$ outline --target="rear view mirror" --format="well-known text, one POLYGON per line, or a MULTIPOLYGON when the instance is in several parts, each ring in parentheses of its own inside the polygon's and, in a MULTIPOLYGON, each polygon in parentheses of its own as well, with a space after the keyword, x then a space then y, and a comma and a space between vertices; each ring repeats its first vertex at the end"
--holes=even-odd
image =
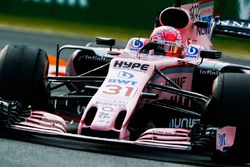
POLYGON ((195 21, 194 24, 196 26, 199 28, 208 28, 208 23, 205 21, 195 21))
POLYGON ((114 46, 115 44, 115 39, 111 38, 96 37, 96 44, 103 45, 114 46))
POLYGON ((222 53, 220 51, 214 50, 201 50, 200 53, 200 57, 203 58, 217 59, 221 58, 222 53))
POLYGON ((96 38, 96 44, 101 45, 105 45, 110 46, 110 52, 112 50, 112 46, 116 45, 115 44, 115 39, 111 38, 97 37, 96 38))

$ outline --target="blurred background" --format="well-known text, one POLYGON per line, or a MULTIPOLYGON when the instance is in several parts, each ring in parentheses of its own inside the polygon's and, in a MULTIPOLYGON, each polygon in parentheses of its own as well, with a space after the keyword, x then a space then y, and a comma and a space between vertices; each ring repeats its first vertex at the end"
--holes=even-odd
MULTIPOLYGON (((135 36, 148 37, 152 31, 157 10, 172 6, 175 0, 128 0, 124 1, 110 0, 1 0, 0 11, 0 25, 5 26, 12 26, 26 28, 38 29, 44 31, 55 32, 59 33, 62 32, 74 35, 87 37, 98 36, 112 37, 122 41, 126 41, 135 36)), ((221 18, 236 18, 248 20, 250 19, 250 0, 215 0, 214 2, 215 8, 214 13, 221 16, 221 18)), ((225 44, 229 49, 236 44, 245 48, 250 48, 249 40, 243 40, 243 42, 239 42, 238 39, 233 40, 235 43, 230 44, 231 39, 218 38, 213 38, 215 45, 221 50, 225 44)), ((186 3, 192 2, 195 0, 182 0, 186 3)), ((245 54, 250 53, 247 49, 244 53, 245 54)))

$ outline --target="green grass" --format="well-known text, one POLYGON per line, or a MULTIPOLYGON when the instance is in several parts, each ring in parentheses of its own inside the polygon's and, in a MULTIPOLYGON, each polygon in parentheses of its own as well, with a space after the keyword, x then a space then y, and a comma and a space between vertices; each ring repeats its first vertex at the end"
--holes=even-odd
POLYGON ((6 15, 0 14, 0 25, 5 26, 13 26, 13 27, 29 29, 42 31, 47 32, 53 32, 66 34, 75 36, 90 37, 97 36, 110 37, 118 39, 120 41, 124 42, 131 38, 135 36, 136 37, 140 35, 141 37, 145 37, 149 36, 151 30, 145 30, 129 28, 118 27, 105 25, 91 24, 82 23, 69 21, 60 21, 47 18, 36 18, 32 17, 16 16, 6 15))
POLYGON ((230 37, 220 36, 213 36, 212 39, 213 44, 215 49, 219 50, 228 55, 235 56, 246 57, 250 58, 250 40, 248 39, 242 39, 230 37))
MULTIPOLYGON (((0 26, 7 26, 35 30, 47 32, 60 33, 73 36, 88 37, 99 36, 116 38, 118 42, 125 42, 132 37, 137 37, 139 36, 144 37, 148 37, 152 30, 145 29, 127 28, 111 26, 106 25, 90 24, 68 21, 63 21, 55 20, 47 18, 39 18, 19 16, 6 15, 0 14, 0 26)), ((214 45, 215 49, 219 50, 228 55, 236 56, 249 57, 250 59, 250 40, 245 39, 240 39, 228 37, 213 36, 212 40, 214 45)))

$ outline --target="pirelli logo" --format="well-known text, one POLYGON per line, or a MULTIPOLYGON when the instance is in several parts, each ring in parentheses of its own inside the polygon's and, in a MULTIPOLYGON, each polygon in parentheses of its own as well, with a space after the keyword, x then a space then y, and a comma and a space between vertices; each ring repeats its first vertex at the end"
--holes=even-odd
POLYGON ((133 62, 123 61, 116 60, 118 61, 115 61, 113 67, 115 68, 124 69, 136 71, 147 72, 148 69, 150 65, 148 64, 137 63, 133 62))

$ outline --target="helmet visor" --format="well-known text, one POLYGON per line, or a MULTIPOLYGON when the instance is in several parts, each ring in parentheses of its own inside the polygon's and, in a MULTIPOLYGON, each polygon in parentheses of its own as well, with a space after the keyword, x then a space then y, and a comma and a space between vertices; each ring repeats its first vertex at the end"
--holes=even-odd
POLYGON ((182 47, 178 46, 169 45, 165 45, 164 48, 165 53, 169 53, 174 55, 179 54, 182 52, 182 47))
POLYGON ((146 49, 150 50, 154 50, 154 54, 159 55, 172 55, 177 56, 181 53, 183 49, 182 45, 178 46, 175 43, 171 44, 167 43, 169 44, 162 44, 151 42, 149 43, 148 44, 148 48, 146 49))

